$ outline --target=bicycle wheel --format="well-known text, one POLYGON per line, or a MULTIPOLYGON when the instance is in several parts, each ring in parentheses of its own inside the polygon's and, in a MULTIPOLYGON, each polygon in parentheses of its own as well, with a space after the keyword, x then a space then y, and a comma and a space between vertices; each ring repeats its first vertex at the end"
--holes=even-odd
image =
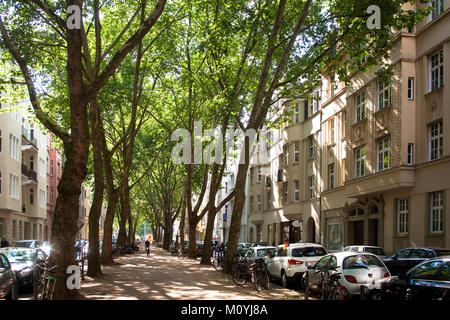
POLYGON ((260 271, 255 272, 257 273, 253 272, 252 280, 253 278, 254 287, 257 292, 260 293, 262 289, 262 272, 260 271))
POLYGON ((269 290, 270 286, 270 280, 269 275, 266 269, 263 273, 262 278, 262 285, 264 289, 269 290))
POLYGON ((241 269, 237 265, 233 265, 232 268, 232 279, 235 284, 239 286, 240 286, 244 285, 247 279, 246 278, 246 274, 243 273, 241 269))
POLYGON ((342 290, 338 287, 333 287, 331 290, 327 300, 344 300, 344 294, 342 290))
POLYGON ((223 269, 223 263, 218 259, 214 259, 212 264, 214 268, 218 271, 224 270, 223 269))
POLYGON ((47 300, 53 300, 53 297, 56 284, 56 278, 52 277, 50 277, 48 284, 47 300))

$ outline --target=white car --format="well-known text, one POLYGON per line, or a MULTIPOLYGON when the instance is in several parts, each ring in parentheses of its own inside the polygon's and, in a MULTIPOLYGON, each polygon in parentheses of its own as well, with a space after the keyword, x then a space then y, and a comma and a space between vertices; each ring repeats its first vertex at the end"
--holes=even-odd
POLYGON ((383 259, 387 257, 387 256, 383 248, 374 246, 358 245, 351 245, 353 246, 348 246, 343 249, 343 251, 362 252, 366 252, 371 253, 376 255, 381 259, 383 259))
POLYGON ((320 284, 322 272, 329 273, 339 272, 341 275, 339 282, 345 289, 347 296, 359 296, 361 293, 361 286, 363 286, 368 290, 381 289, 381 283, 391 276, 390 272, 382 260, 375 255, 370 253, 345 251, 345 252, 331 253, 322 258, 313 266, 308 266, 308 272, 304 274, 303 279, 307 286, 320 284))
POLYGON ((318 244, 310 243, 291 243, 285 250, 283 245, 278 246, 274 254, 267 259, 267 268, 270 278, 280 279, 283 287, 285 287, 293 280, 301 280, 303 275, 307 270, 307 265, 316 263, 319 259, 327 254, 327 252, 324 247, 318 244))

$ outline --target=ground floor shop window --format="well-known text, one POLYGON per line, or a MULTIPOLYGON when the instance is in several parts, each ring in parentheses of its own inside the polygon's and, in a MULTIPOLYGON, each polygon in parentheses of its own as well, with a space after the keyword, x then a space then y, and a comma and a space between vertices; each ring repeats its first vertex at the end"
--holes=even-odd
POLYGON ((327 249, 330 250, 336 250, 338 251, 342 249, 344 243, 343 242, 344 227, 343 223, 334 223, 332 224, 328 224, 327 229, 327 249))

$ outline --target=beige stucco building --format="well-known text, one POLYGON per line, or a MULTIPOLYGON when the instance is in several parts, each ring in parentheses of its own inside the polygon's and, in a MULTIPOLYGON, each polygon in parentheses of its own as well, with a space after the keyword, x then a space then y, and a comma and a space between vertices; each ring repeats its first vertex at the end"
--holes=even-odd
POLYGON ((375 74, 376 69, 366 73, 358 72, 351 75, 351 81, 347 86, 339 82, 333 74, 324 75, 320 87, 311 96, 320 97, 320 101, 303 99, 283 102, 285 108, 293 108, 294 118, 292 124, 279 130, 272 130, 276 146, 269 147, 272 159, 264 167, 254 163, 249 170, 249 241, 263 241, 273 244, 298 240, 321 242, 330 250, 336 250, 351 244, 381 245, 389 253, 407 246, 450 247, 450 156, 450 13, 450 1, 437 1, 439 6, 432 16, 417 24, 414 30, 405 30, 394 36, 390 59, 394 66, 394 74, 390 81, 382 82, 375 74), (260 168, 268 168, 259 181, 257 177, 260 168), (301 227, 295 227, 297 221, 301 221, 301 227))
MULTIPOLYGON (((0 112, 0 236, 5 236, 12 246, 16 240, 32 239, 43 240, 45 221, 47 214, 46 176, 47 170, 46 165, 46 135, 40 128, 35 119, 27 114, 26 108, 14 106, 16 110, 12 111, 0 112)), ((12 108, 7 104, 3 104, 1 108, 12 108)))

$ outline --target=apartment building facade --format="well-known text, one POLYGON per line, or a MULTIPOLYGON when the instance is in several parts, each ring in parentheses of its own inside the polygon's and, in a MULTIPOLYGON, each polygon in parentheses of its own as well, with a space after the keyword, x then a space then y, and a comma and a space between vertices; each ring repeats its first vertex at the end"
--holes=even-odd
POLYGON ((47 137, 47 156, 46 160, 47 174, 47 219, 45 227, 45 234, 44 239, 49 242, 51 238, 51 229, 56 202, 58 195, 58 191, 57 187, 62 175, 63 162, 62 159, 61 150, 56 147, 54 141, 54 135, 50 132, 47 137))
MULTIPOLYGON (((0 236, 5 236, 11 245, 17 240, 30 239, 44 240, 44 231, 47 212, 46 187, 47 183, 46 170, 46 134, 42 131, 33 117, 28 115, 25 107, 15 107, 14 111, 0 112, 0 236)), ((7 104, 3 104, 1 108, 12 108, 7 104)))
MULTIPOLYGON (((304 241, 322 243, 330 250, 339 250, 344 246, 352 244, 379 245, 389 253, 408 246, 450 247, 450 210, 448 204, 450 196, 450 90, 446 89, 450 82, 450 10, 448 1, 435 1, 436 8, 430 17, 417 24, 414 30, 402 31, 394 37, 390 58, 394 68, 394 76, 387 82, 377 78, 375 69, 366 73, 358 72, 351 75, 351 82, 346 86, 331 74, 324 76, 320 86, 311 96, 318 99, 300 99, 282 102, 286 109, 293 109, 293 123, 276 131, 280 141, 269 162, 267 174, 261 174, 261 165, 252 165, 249 171, 250 193, 249 228, 254 228, 258 238, 273 244, 279 244, 286 240, 293 242, 299 238, 304 241), (274 207, 263 206, 271 196, 274 207), (276 178, 276 184, 265 183, 276 178)), ((250 235, 249 241, 256 241, 250 235)))

